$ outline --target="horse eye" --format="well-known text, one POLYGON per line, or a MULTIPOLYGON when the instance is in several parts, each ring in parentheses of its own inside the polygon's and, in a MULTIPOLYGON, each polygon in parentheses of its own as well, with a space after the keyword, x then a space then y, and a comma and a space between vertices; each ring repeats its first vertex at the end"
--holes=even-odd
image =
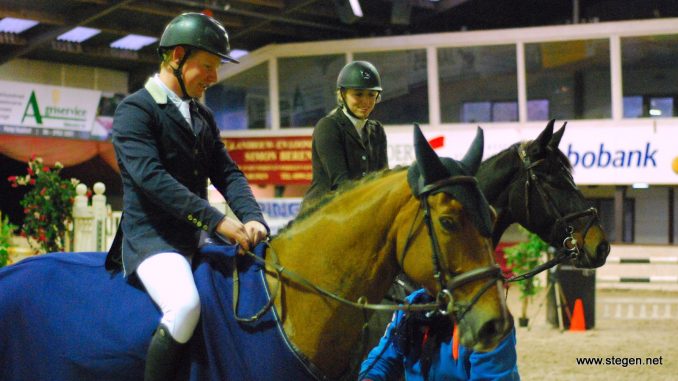
POLYGON ((439 221, 443 228, 449 231, 454 231, 458 229, 458 226, 454 219, 453 219, 449 217, 441 217, 440 216, 439 221))

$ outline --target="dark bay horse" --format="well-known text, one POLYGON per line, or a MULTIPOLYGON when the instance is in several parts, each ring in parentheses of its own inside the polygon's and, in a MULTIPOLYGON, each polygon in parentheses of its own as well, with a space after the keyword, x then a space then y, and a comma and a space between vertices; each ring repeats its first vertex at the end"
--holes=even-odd
MULTIPOLYGON (((195 277, 202 303, 201 321, 191 342, 189 359, 180 378, 196 380, 269 380, 335 378, 347 373, 349 360, 357 348, 365 313, 360 308, 321 295, 298 278, 347 300, 374 303, 382 299, 397 273, 401 271, 428 290, 439 302, 428 307, 450 315, 459 323, 461 344, 481 351, 493 348, 511 329, 513 324, 501 292, 501 273, 494 261, 491 234, 494 217, 473 176, 481 162, 483 141, 481 129, 465 157, 460 161, 439 159, 415 127, 416 162, 410 168, 381 172, 370 178, 349 185, 335 195, 319 200, 318 204, 269 241, 267 261, 278 259, 275 267, 268 262, 263 269, 248 265, 246 270, 259 280, 265 279, 264 295, 272 295, 274 308, 253 323, 225 322, 225 317, 234 315, 234 301, 252 304, 255 281, 243 275, 238 279, 240 298, 232 297, 228 286, 236 283, 230 272, 243 258, 227 260, 206 251, 194 258, 195 277), (271 353, 274 347, 290 347, 306 372, 294 377, 288 375, 293 361, 271 353), (252 344, 251 339, 271 333, 283 337, 285 345, 273 345, 267 335, 263 342, 252 344), (280 283, 280 292, 271 291, 280 283), (250 360, 248 365, 237 360, 250 360)), ((112 277, 104 270, 104 253, 57 253, 32 257, 0 271, 0 380, 133 380, 142 378, 145 351, 160 314, 144 292, 118 274, 112 277)))
POLYGON ((554 133, 555 120, 551 120, 536 139, 515 144, 482 162, 476 175, 483 193, 491 205, 495 208, 498 217, 493 232, 493 241, 496 246, 507 227, 516 222, 536 234, 555 248, 574 249, 578 254, 574 262, 577 267, 592 268, 599 267, 604 264, 611 247, 602 228, 596 211, 584 197, 574 182, 572 175, 570 162, 558 147, 565 130, 565 124, 554 133))
MULTIPOLYGON (((538 235, 552 246, 559 249, 564 247, 579 253, 573 263, 579 267, 594 268, 603 265, 610 250, 610 245, 600 224, 596 211, 584 197, 574 182, 569 161, 558 147, 565 130, 565 125, 554 133, 555 120, 551 120, 536 139, 514 144, 482 162, 476 174, 481 190, 498 215, 493 231, 493 245, 497 245, 507 228, 514 223, 518 223, 538 235)), ((390 315, 379 313, 370 320, 369 338, 370 346, 376 345, 386 325, 390 320, 390 315)), ((397 285, 390 290, 391 298, 401 299, 408 293, 397 285)))

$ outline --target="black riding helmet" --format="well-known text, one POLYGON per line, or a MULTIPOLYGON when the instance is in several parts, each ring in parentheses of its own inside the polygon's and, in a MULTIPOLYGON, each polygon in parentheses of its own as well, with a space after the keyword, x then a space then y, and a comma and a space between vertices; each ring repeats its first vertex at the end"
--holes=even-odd
POLYGON ((166 27, 162 35, 159 43, 158 52, 161 57, 168 50, 178 46, 185 46, 186 52, 178 67, 173 69, 174 73, 178 80, 184 94, 184 98, 188 98, 181 73, 181 68, 191 53, 193 49, 200 49, 216 55, 222 58, 222 60, 236 63, 240 62, 230 56, 230 47, 228 34, 224 27, 216 20, 213 18, 201 13, 184 13, 174 18, 166 27))
POLYGON ((358 89, 375 90, 381 92, 382 90, 380 75, 375 67, 370 62, 364 61, 353 61, 342 68, 337 79, 337 89, 358 89))
MULTIPOLYGON (((380 76, 376 68, 370 62, 364 61, 353 61, 344 66, 340 72, 337 79, 337 88, 340 92, 340 95, 343 105, 346 105, 345 95, 343 89, 349 89, 373 90, 379 92, 377 99, 378 102, 381 95, 382 89, 380 76)), ((350 109, 349 107, 344 106, 345 110, 353 117, 357 117, 350 109)))

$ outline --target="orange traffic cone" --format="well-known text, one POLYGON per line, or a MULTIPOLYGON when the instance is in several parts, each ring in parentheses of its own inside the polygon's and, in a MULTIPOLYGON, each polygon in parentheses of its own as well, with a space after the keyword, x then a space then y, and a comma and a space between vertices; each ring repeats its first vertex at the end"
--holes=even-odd
POLYGON ((583 303, 581 299, 577 298, 574 305, 574 309, 572 315, 570 323, 570 331, 585 331, 586 327, 584 311, 583 303))

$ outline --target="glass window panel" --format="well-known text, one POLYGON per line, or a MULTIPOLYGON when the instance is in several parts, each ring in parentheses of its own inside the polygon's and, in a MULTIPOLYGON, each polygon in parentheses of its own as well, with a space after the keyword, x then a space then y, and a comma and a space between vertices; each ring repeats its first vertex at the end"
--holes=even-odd
POLYGON ((528 100, 527 103, 528 120, 547 120, 549 117, 549 101, 544 99, 536 99, 532 100, 528 100))
POLYGON ((266 62, 246 70, 222 81, 206 90, 205 97, 205 103, 213 111, 218 127, 222 130, 271 129, 268 76, 268 63, 266 62))
MULTIPOLYGON (((621 38, 621 51, 623 86, 623 96, 635 96, 640 95, 643 99, 644 107, 641 114, 635 113, 628 113, 624 109, 624 117, 630 118, 653 117, 664 118, 673 117, 673 101, 678 95, 678 57, 678 35, 656 35, 652 36, 621 38), (672 98, 669 112, 664 112, 660 115, 651 115, 649 111, 653 110, 652 100, 660 98, 672 98)), ((669 107, 667 100, 656 107, 669 107)))
POLYGON ((462 109, 462 114, 461 121, 465 123, 475 123, 486 122, 490 121, 491 117, 490 115, 491 111, 491 102, 465 102, 462 109))
POLYGON ((400 124, 429 123, 428 100, 427 61, 425 49, 419 50, 412 50, 385 52, 363 53, 354 53, 354 59, 368 61, 375 65, 381 76, 383 91, 381 101, 376 106, 370 117, 380 121, 384 124, 400 124))
POLYGON ((642 117, 643 113, 643 96, 623 96, 623 112, 624 118, 637 118, 642 117))
POLYGON ((673 97, 651 97, 650 100, 650 106, 649 113, 651 117, 659 117, 664 118, 673 116, 673 97))
POLYGON ((492 121, 518 121, 518 106, 517 102, 495 102, 492 106, 492 121))
MULTIPOLYGON (((527 98, 528 102, 528 120, 565 119, 563 120, 611 118, 611 110, 610 49, 608 39, 597 39, 525 44, 527 98), (549 105, 547 115, 542 115, 542 111, 532 112, 529 101, 535 99, 546 99, 549 105)), ((542 105, 538 103, 532 106, 542 105)))
MULTIPOLYGON (((500 112, 494 113, 491 117, 493 121, 517 121, 517 69, 515 45, 488 46, 455 48, 438 48, 438 60, 441 122, 446 123, 452 123, 465 122, 466 112, 462 110, 467 104, 475 102, 489 102, 514 103, 516 107, 516 116, 509 112, 500 112)), ((490 116, 488 111, 488 121, 490 116)))
POLYGON ((346 64, 345 54, 316 56, 282 58, 278 59, 278 73, 280 105, 281 128, 304 127, 313 127, 324 116, 337 106, 336 97, 336 80, 341 68, 346 64))

